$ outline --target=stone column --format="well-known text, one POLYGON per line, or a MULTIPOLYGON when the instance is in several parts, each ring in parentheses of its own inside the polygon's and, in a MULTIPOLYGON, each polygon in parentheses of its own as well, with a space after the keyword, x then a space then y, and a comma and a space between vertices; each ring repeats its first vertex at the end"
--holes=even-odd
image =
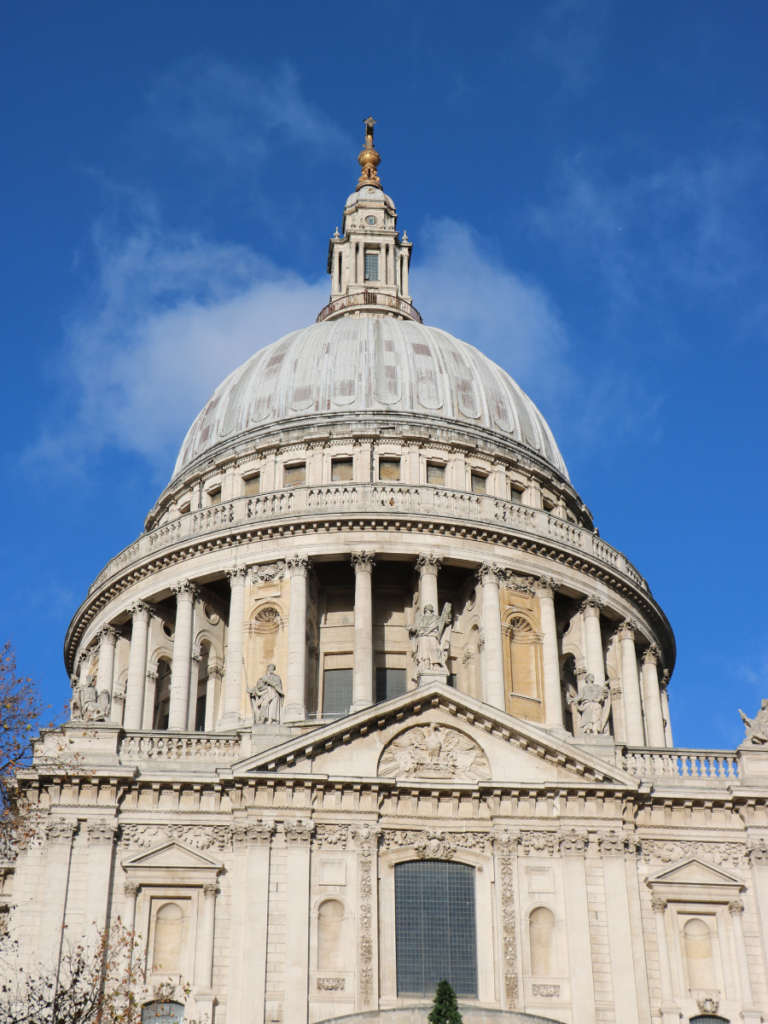
POLYGON ((124 885, 124 918, 123 923, 126 931, 132 932, 135 927, 136 902, 140 887, 136 882, 126 881, 124 885))
POLYGON ((639 1005, 633 951, 633 939, 625 856, 626 838, 622 833, 613 832, 598 836, 602 858, 602 864, 605 888, 606 912, 616 1020, 626 1024, 639 1024, 639 1005))
POLYGON ((661 694, 658 675, 658 664, 660 657, 660 650, 656 644, 651 644, 644 652, 642 656, 642 678, 643 698, 648 747, 662 747, 666 746, 661 694))
POLYGON ((210 990, 212 982, 213 954, 214 948, 215 920, 215 910, 216 896, 218 892, 218 886, 216 882, 203 885, 204 900, 200 968, 198 983, 203 990, 210 990))
POLYGON ((562 857, 566 923, 566 935, 571 986, 571 1000, 573 1011, 573 1024, 596 1024, 596 1010, 587 893, 585 857, 588 844, 587 834, 573 830, 559 834, 558 840, 562 857))
POLYGON ((665 733, 666 746, 670 748, 674 747, 671 723, 668 693, 668 687, 671 673, 669 669, 664 669, 660 682, 660 686, 662 709, 665 721, 664 729, 665 733))
POLYGON ((144 707, 143 728, 150 730, 154 727, 154 716, 155 702, 157 690, 157 681, 159 673, 156 669, 148 668, 146 674, 145 705, 144 707))
MULTIPOLYGON (((251 929, 250 924, 255 921, 266 922, 268 917, 269 897, 270 849, 274 823, 261 819, 244 825, 246 849, 244 900, 244 920, 248 936, 243 945, 242 960, 242 1006, 248 1008, 252 1024, 264 1024, 265 1004, 267 949, 267 927, 251 929)), ((292 980, 286 975, 286 981, 289 985, 292 980)), ((246 1017, 241 1010, 239 1019, 246 1017)))
MULTIPOLYGON (((409 264, 408 251, 404 250, 403 254, 402 271, 402 293, 405 297, 409 295, 409 264)), ((404 240, 405 238, 405 232, 404 234, 404 240)))
POLYGON ((244 643, 245 593, 248 572, 247 568, 242 566, 227 570, 231 593, 228 628, 227 650, 225 668, 225 686, 223 716, 219 723, 219 728, 236 728, 242 721, 242 685, 244 662, 243 653, 244 643))
POLYGON ((351 708, 352 713, 370 706, 375 702, 373 672, 372 594, 372 570, 375 564, 373 554, 364 551, 350 555, 355 574, 354 628, 353 697, 351 708))
POLYGON ((387 247, 385 243, 380 243, 379 268, 379 283, 385 286, 388 282, 387 247))
POLYGON ((483 665, 484 675, 483 684, 484 702, 501 710, 505 710, 505 692, 499 582, 501 571, 497 565, 485 562, 476 571, 482 585, 483 599, 483 626, 484 644, 483 665))
POLYGON ((747 849, 753 882, 753 888, 758 920, 758 929, 760 934, 762 951, 764 964, 768 965, 768 847, 762 837, 755 838, 749 837, 747 849))
POLYGON ((635 644, 635 631, 637 627, 631 620, 627 619, 620 625, 617 635, 620 644, 623 700, 625 715, 626 742, 630 746, 644 746, 645 740, 635 644))
POLYGON ((734 938, 734 942, 741 995, 742 1007, 741 1018, 746 1021, 753 1020, 759 1022, 762 1018, 754 1003, 748 957, 743 928, 744 903, 740 898, 728 902, 728 910, 731 916, 734 938))
POLYGON ((110 697, 110 718, 115 720, 112 709, 114 667, 116 643, 119 635, 118 631, 109 625, 105 625, 99 632, 99 656, 96 687, 99 694, 105 689, 110 697))
POLYGON ((214 729, 215 715, 218 709, 218 704, 220 699, 222 678, 222 667, 218 657, 211 649, 209 652, 207 686, 205 729, 206 733, 214 729))
POLYGON ((428 555, 422 555, 418 557, 416 566, 420 579, 420 607, 423 612, 427 604, 431 604, 435 612, 439 614, 439 607, 437 581, 437 576, 442 564, 442 559, 432 554, 428 555))
POLYGON ((289 820, 284 822, 287 845, 287 876, 290 880, 286 896, 285 971, 284 1020, 293 1024, 307 1024, 308 1016, 309 945, 308 940, 310 904, 310 843, 314 825, 311 821, 289 820))
POLYGON ((654 916, 657 944, 662 1000, 660 1009, 663 1024, 679 1024, 680 1015, 673 998, 673 986, 666 927, 665 912, 668 902, 660 896, 653 896, 651 903, 654 916))
POLYGON ((604 685, 606 680, 602 638, 600 623, 600 612, 604 605, 603 601, 594 597, 589 597, 582 602, 580 609, 584 617, 587 673, 592 674, 597 685, 604 685))
POLYGON ((177 606, 173 650, 173 659, 170 688, 169 731, 187 731, 191 669, 192 633, 194 601, 200 590, 188 579, 172 586, 172 591, 176 594, 177 606))
POLYGON ((290 596, 288 630, 288 659, 285 704, 283 718, 284 722, 299 721, 306 719, 305 690, 307 658, 306 620, 307 602, 307 582, 311 564, 308 557, 298 554, 286 560, 286 565, 290 578, 290 596))
POLYGON ((552 578, 543 577, 536 583, 536 592, 539 600, 541 624, 543 635, 543 647, 542 651, 545 727, 564 731, 562 693, 556 623, 554 605, 554 595, 558 585, 552 578))
POLYGON ((142 601, 138 601, 132 607, 132 629, 126 690, 126 702, 124 724, 125 730, 138 730, 142 728, 146 674, 147 651, 149 622, 152 611, 151 606, 142 601))
POLYGON ((72 841, 77 827, 76 821, 59 818, 49 822, 46 827, 46 853, 44 867, 44 877, 39 926, 40 939, 36 951, 38 961, 56 970, 61 956, 69 882, 72 841))
POLYGON ((83 932, 87 939, 96 941, 99 933, 105 928, 107 922, 110 886, 112 879, 112 865, 117 826, 113 820, 98 819, 87 823, 88 841, 88 879, 85 900, 83 932))

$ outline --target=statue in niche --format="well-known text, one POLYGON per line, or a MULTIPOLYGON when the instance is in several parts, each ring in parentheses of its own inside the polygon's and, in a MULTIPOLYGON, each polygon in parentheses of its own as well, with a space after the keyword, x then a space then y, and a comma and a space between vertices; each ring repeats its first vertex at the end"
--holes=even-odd
POLYGON ((417 674, 437 670, 445 670, 450 640, 452 613, 452 606, 447 601, 439 617, 431 604, 427 604, 421 613, 417 611, 413 623, 409 628, 410 640, 415 661, 417 674))
POLYGON ((85 684, 76 687, 70 705, 71 719, 75 721, 102 722, 109 720, 111 705, 111 698, 107 690, 103 690, 98 694, 94 681, 94 676, 88 675, 85 684))
POLYGON ((755 745, 763 745, 768 744, 768 698, 761 701, 761 707, 754 719, 750 719, 740 708, 739 713, 746 727, 746 733, 745 742, 755 745))
POLYGON ((267 672, 257 681, 256 686, 247 690, 251 701, 254 724, 280 724, 284 692, 281 678, 276 672, 276 665, 270 662, 267 667, 267 672))
POLYGON ((575 696, 569 696, 566 701, 579 714, 579 735, 601 735, 606 732, 611 708, 610 689, 608 685, 596 684, 592 673, 586 675, 583 687, 575 696))

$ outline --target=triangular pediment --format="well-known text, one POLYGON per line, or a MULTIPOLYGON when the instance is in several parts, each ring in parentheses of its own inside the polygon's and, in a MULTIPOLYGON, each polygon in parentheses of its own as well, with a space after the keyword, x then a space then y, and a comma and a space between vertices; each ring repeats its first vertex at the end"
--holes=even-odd
POLYGON ((697 857, 690 857, 650 876, 647 880, 648 886, 666 885, 683 886, 711 886, 744 887, 744 880, 719 867, 705 861, 697 857))
POLYGON ((534 784, 542 783, 581 784, 591 781, 637 789, 637 779, 581 746, 559 739, 540 726, 515 717, 439 683, 433 683, 327 724, 234 764, 233 773, 238 776, 264 772, 292 773, 304 775, 423 782, 534 784))
POLYGON ((169 869, 219 871, 222 867, 222 863, 209 855, 186 846, 174 840, 170 840, 123 861, 122 866, 124 870, 153 868, 153 870, 165 868, 169 869))

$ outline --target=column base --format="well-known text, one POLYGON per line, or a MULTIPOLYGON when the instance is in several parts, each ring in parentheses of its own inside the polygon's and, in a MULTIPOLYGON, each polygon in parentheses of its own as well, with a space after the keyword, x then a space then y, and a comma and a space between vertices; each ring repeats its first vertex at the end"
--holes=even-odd
POLYGON ((739 1017, 747 1024, 761 1024, 764 1018, 762 1013, 756 1007, 747 1007, 742 1010, 739 1017))
POLYGON ((230 713, 221 718, 215 725, 215 731, 217 732, 238 730, 248 726, 250 724, 239 715, 230 713))
POLYGON ((447 685, 448 676, 449 674, 447 669, 429 669, 431 670, 419 672, 416 678, 417 687, 425 686, 435 682, 447 685))
POLYGON ((354 701, 350 708, 350 713, 354 713, 365 709, 369 707, 373 706, 373 701, 366 699, 354 701))
POLYGON ((284 706, 282 720, 284 724, 305 721, 307 717, 306 708, 303 704, 293 704, 284 706))
POLYGON ((671 1000, 663 1002, 658 1012, 658 1018, 662 1024, 680 1024, 682 1015, 678 1007, 671 1000))

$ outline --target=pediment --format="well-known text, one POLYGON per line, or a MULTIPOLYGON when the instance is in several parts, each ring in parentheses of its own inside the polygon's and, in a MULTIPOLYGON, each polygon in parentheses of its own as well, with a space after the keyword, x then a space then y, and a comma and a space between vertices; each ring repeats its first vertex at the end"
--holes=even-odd
POLYGON ((648 885, 653 887, 666 885, 677 886, 719 886, 744 888, 744 880, 719 867, 709 863, 697 857, 689 857, 684 860, 664 869, 649 877, 646 881, 648 885))
POLYGON ((594 781, 636 789, 638 780, 585 748, 556 737, 543 728, 500 711, 440 683, 433 683, 328 724, 236 763, 232 770, 236 776, 267 772, 373 780, 518 784, 525 785, 594 781))
POLYGON ((170 840, 150 849, 142 852, 122 862, 122 866, 124 870, 150 869, 154 870, 163 869, 175 870, 212 871, 216 872, 222 869, 222 863, 216 859, 204 853, 186 846, 174 840, 170 840))

